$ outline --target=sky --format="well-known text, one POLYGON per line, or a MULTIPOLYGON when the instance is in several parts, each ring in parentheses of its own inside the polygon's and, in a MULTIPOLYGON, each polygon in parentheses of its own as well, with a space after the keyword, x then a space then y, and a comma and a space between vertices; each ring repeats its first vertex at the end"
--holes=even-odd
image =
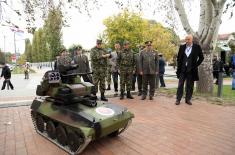
MULTIPOLYGON (((62 31, 63 33, 63 43, 67 48, 73 44, 81 44, 85 49, 89 49, 95 46, 95 42, 99 34, 100 34, 105 30, 105 26, 103 24, 103 20, 108 17, 119 13, 120 11, 117 6, 108 0, 103 0, 103 7, 98 10, 91 11, 93 16, 89 17, 85 14, 81 14, 76 11, 78 10, 70 10, 70 14, 71 18, 69 21, 69 27, 64 27, 62 31)), ((4 37, 5 39, 5 51, 14 53, 14 34, 8 27, 4 26, 0 26, 0 48, 4 51, 4 37)), ((235 17, 229 19, 228 15, 223 15, 222 22, 220 27, 219 34, 235 32, 235 17)), ((32 35, 25 33, 15 34, 16 42, 16 52, 24 53, 24 42, 25 38, 32 38, 32 35)), ((142 14, 144 18, 157 20, 155 21, 159 22, 163 21, 161 14, 157 14, 153 15, 151 10, 148 10, 147 5, 142 14)), ((7 11, 8 16, 11 16, 10 20, 19 25, 20 29, 25 31, 25 23, 23 19, 19 19, 16 14, 12 11, 7 11)), ((198 23, 195 19, 195 17, 199 12, 198 6, 195 6, 192 11, 188 14, 192 27, 196 30, 198 23)), ((185 33, 182 28, 176 33, 182 38, 184 37, 185 33)), ((3 22, 0 21, 2 25, 3 22)))

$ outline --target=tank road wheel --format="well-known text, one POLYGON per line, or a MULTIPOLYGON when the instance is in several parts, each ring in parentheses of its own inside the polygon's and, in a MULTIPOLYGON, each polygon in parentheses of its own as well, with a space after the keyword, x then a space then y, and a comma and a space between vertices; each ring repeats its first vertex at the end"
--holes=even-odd
POLYGON ((72 131, 72 133, 71 131, 68 135, 68 144, 71 151, 73 152, 77 151, 82 143, 84 143, 84 141, 83 137, 72 131))
POLYGON ((56 137, 56 129, 54 123, 52 121, 48 121, 46 125, 46 129, 47 133, 50 138, 55 139, 56 137))
POLYGON ((40 132, 44 132, 44 122, 43 118, 39 115, 37 115, 36 120, 36 124, 37 128, 40 132))
POLYGON ((64 128, 60 125, 56 128, 56 137, 59 143, 64 146, 67 145, 67 140, 68 140, 66 132, 64 128))

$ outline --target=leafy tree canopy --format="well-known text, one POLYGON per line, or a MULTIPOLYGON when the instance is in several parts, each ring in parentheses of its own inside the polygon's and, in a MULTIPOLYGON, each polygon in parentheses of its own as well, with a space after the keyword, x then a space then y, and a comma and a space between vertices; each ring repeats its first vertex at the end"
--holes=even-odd
POLYGON ((110 47, 113 48, 114 44, 118 41, 122 44, 124 40, 128 40, 131 44, 131 48, 136 52, 138 52, 138 49, 139 45, 144 45, 144 42, 148 40, 152 40, 153 42, 153 47, 159 51, 159 52, 163 53, 167 60, 169 60, 172 58, 176 51, 177 46, 179 41, 179 37, 174 33, 174 31, 168 28, 165 28, 160 24, 154 21, 150 21, 142 18, 141 15, 136 13, 130 12, 128 10, 124 10, 123 12, 117 15, 109 17, 108 18, 104 20, 104 25, 108 28, 104 31, 103 38, 105 39, 106 43, 106 47, 110 47))

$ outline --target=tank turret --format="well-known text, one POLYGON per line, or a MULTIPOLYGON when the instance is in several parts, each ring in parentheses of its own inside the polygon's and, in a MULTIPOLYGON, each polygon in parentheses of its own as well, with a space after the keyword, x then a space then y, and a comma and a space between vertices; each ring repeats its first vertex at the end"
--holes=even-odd
POLYGON ((96 100, 96 98, 91 95, 91 91, 94 86, 93 84, 86 82, 82 82, 79 75, 82 74, 73 73, 64 75, 56 71, 49 71, 44 74, 41 83, 37 88, 36 93, 38 97, 35 98, 31 106, 31 116, 37 133, 41 135, 58 146, 66 151, 70 154, 78 154, 91 142, 107 135, 116 136, 125 131, 130 124, 134 115, 123 106, 96 100))

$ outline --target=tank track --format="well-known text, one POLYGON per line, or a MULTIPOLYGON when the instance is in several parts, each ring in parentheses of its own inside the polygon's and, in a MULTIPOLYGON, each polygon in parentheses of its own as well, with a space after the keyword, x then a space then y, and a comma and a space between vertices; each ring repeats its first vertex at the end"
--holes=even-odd
MULTIPOLYGON (((83 145, 82 143, 77 150, 73 152, 74 151, 71 151, 69 147, 67 146, 69 145, 64 146, 60 144, 57 140, 58 139, 53 139, 49 137, 46 131, 43 132, 39 131, 39 130, 36 124, 36 116, 39 115, 41 115, 36 112, 32 111, 31 112, 31 116, 34 127, 37 133, 42 136, 56 145, 60 148, 62 149, 71 155, 76 155, 81 153, 91 141, 91 138, 87 138, 83 141, 83 145)), ((45 130, 45 126, 44 124, 44 128, 45 130)))

